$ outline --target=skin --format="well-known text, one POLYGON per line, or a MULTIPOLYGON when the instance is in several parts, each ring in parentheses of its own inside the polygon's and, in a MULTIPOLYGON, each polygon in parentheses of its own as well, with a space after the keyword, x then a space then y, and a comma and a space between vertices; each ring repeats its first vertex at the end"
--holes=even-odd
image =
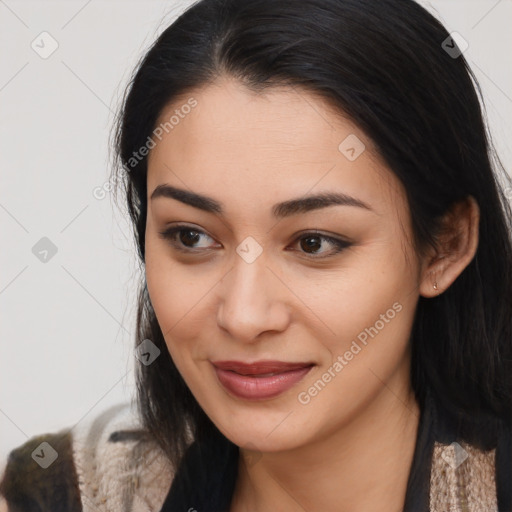
POLYGON ((258 95, 225 76, 213 84, 194 91, 167 106, 160 118, 164 121, 192 95, 199 104, 156 144, 148 156, 148 203, 146 233, 146 279, 153 307, 173 360, 202 408, 225 436, 241 447, 240 470, 230 511, 400 511, 403 503, 417 435, 419 409, 411 388, 409 338, 419 295, 430 298, 447 289, 473 257, 477 246, 478 206, 471 197, 446 217, 448 229, 438 246, 419 257, 410 245, 412 235, 409 211, 402 185, 378 155, 368 137, 349 120, 310 92, 289 88, 275 88, 258 95), (249 401, 233 397, 220 385, 210 361, 231 359, 249 362, 266 359, 294 362, 310 361, 316 365, 302 381, 273 399, 249 401), (344 192, 368 204, 372 210, 340 204, 276 220, 270 211, 275 203, 323 191, 344 192), (366 344, 306 405, 297 399, 325 374, 364 329, 370 327, 397 302, 402 309, 366 344), (171 198, 149 198, 159 184, 167 184, 212 197, 225 205, 224 215, 208 213, 171 198), (196 240, 184 239, 200 252, 184 254, 158 233, 178 221, 204 233, 196 240), (329 240, 317 239, 312 249, 299 238, 314 229, 352 243, 336 255, 329 240), (349 134, 355 134, 367 148, 352 162, 337 147, 349 134), (262 253, 249 264, 235 250, 250 235, 262 247, 262 253))

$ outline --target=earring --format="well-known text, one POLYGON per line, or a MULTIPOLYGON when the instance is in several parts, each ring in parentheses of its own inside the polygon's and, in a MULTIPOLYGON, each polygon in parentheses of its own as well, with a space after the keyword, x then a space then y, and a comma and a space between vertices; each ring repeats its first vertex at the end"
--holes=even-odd
POLYGON ((438 287, 437 282, 434 282, 433 287, 435 290, 438 290, 438 287))

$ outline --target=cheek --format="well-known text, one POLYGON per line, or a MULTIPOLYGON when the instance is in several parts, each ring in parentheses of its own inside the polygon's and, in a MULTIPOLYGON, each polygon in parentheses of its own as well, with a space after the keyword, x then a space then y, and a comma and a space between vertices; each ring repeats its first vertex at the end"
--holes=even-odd
POLYGON ((146 239, 145 258, 145 270, 148 293, 160 327, 166 339, 184 327, 187 313, 191 308, 196 294, 197 282, 189 281, 187 275, 177 263, 173 261, 162 247, 160 242, 149 235, 146 239))
MULTIPOLYGON (((363 297, 357 299, 360 310, 358 316, 352 315, 342 308, 337 308, 338 315, 331 317, 337 336, 331 336, 329 343, 317 336, 317 340, 326 344, 330 352, 329 357, 314 375, 301 384, 297 391, 297 411, 306 416, 313 428, 323 435, 338 427, 361 413, 380 392, 387 389, 399 396, 409 373, 408 364, 408 352, 410 333, 415 313, 415 302, 412 296, 404 297, 394 295, 383 297, 367 308, 363 297)), ((352 304, 353 311, 357 307, 352 304)))
POLYGON ((162 246, 161 242, 149 236, 146 241, 146 279, 149 296, 159 325, 164 337, 169 352, 179 370, 186 371, 187 360, 205 359, 206 355, 205 348, 197 342, 205 337, 201 335, 206 329, 213 333, 215 315, 211 307, 209 307, 208 294, 215 282, 214 277, 194 266, 182 264, 169 256, 168 249, 162 246))
MULTIPOLYGON (((387 310, 394 324, 395 311, 392 307, 395 302, 399 302, 404 308, 407 303, 416 301, 418 285, 415 273, 405 262, 405 257, 401 249, 394 247, 386 241, 380 241, 354 252, 344 269, 332 272, 290 277, 289 281, 293 283, 293 291, 297 296, 306 298, 307 305, 317 318, 322 320, 326 333, 336 346, 355 337, 358 333, 378 322, 381 314, 386 315, 387 310)), ((396 315, 397 322, 405 315, 396 315)))
MULTIPOLYGON (((311 336, 321 341, 328 351, 331 365, 339 357, 343 358, 343 369, 336 380, 340 385, 343 381, 351 389, 374 389, 368 378, 378 383, 370 368, 384 379, 394 371, 406 353, 418 298, 415 270, 407 265, 402 247, 383 241, 360 252, 347 272, 335 276, 328 276, 308 298, 308 305, 325 327, 321 330, 325 335, 319 336, 319 330, 311 331, 311 336)), ((298 295, 305 293, 307 282, 306 278, 301 283, 305 288, 298 291, 298 295)))

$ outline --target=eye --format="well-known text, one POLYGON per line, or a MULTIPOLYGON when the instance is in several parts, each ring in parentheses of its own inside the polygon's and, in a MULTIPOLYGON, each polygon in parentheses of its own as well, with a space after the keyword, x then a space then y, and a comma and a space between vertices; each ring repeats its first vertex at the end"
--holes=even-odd
MULTIPOLYGON (((350 242, 320 233, 315 231, 310 231, 295 239, 293 246, 299 243, 300 247, 300 251, 313 259, 320 259, 332 256, 351 246, 350 242), (331 249, 326 251, 321 251, 322 247, 327 247, 331 249), (326 253, 326 255, 320 256, 317 255, 326 253)), ((203 246, 197 245, 202 239, 213 239, 201 230, 185 225, 175 225, 159 233, 160 237, 168 241, 176 249, 182 252, 188 253, 201 252, 210 247, 205 243, 203 246)))
POLYGON ((158 233, 162 238, 169 241, 170 244, 175 248, 183 252, 198 252, 206 247, 204 247, 193 245, 198 243, 204 237, 212 239, 207 234, 200 230, 184 225, 176 225, 158 233), (199 249, 199 251, 195 251, 195 249, 199 249))
POLYGON ((322 234, 318 232, 308 232, 296 239, 295 243, 299 243, 301 251, 309 256, 313 256, 313 259, 320 259, 335 255, 352 245, 350 242, 330 236, 322 234), (331 247, 331 250, 320 251, 323 247, 331 247), (316 254, 325 254, 320 256, 316 254))

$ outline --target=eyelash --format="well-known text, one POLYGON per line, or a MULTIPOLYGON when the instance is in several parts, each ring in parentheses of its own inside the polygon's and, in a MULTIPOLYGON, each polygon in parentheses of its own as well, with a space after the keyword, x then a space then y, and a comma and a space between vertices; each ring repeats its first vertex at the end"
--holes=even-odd
MULTIPOLYGON (((177 234, 183 231, 191 231, 200 235, 210 236, 201 230, 185 225, 176 225, 166 229, 166 230, 159 232, 160 237, 166 240, 177 250, 184 253, 191 254, 204 251, 206 249, 197 249, 184 247, 182 244, 181 247, 176 239, 177 234)), ((303 252, 309 258, 317 260, 331 257, 341 252, 352 245, 351 243, 346 241, 329 236, 313 231, 303 234, 294 240, 294 244, 304 239, 311 238, 317 238, 321 240, 327 241, 335 247, 332 252, 332 253, 326 256, 316 256, 303 252)))

